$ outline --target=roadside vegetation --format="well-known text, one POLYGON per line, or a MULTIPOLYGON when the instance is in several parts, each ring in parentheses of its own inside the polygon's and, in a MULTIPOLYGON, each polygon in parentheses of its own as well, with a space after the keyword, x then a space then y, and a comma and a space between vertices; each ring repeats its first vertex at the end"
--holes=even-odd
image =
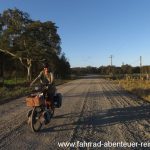
MULTIPOLYGON (((34 86, 32 87, 29 86, 29 82, 26 82, 25 79, 20 80, 22 79, 19 80, 19 82, 18 80, 16 84, 16 80, 5 80, 5 85, 2 87, 0 87, 0 104, 1 102, 6 103, 3 101, 7 101, 7 100, 11 101, 13 99, 20 97, 25 96, 34 92, 34 86)), ((69 79, 57 79, 55 80, 55 84, 56 86, 59 85, 66 83, 75 79, 76 78, 71 78, 69 79)), ((35 85, 35 86, 39 84, 38 83, 36 84, 35 85)))
POLYGON ((150 80, 136 79, 120 79, 122 80, 118 80, 119 85, 125 89, 126 90, 144 99, 145 100, 150 102, 150 80))
POLYGON ((0 88, 0 101, 11 98, 11 99, 16 98, 19 96, 24 96, 32 91, 32 89, 28 87, 19 86, 15 86, 13 87, 9 88, 11 87, 4 87, 0 88))

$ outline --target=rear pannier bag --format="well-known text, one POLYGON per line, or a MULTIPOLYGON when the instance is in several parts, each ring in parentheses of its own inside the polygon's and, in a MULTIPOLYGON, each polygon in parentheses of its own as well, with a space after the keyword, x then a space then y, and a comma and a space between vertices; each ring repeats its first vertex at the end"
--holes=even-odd
POLYGON ((54 104, 55 108, 60 108, 62 104, 62 97, 61 93, 57 93, 54 97, 54 104))

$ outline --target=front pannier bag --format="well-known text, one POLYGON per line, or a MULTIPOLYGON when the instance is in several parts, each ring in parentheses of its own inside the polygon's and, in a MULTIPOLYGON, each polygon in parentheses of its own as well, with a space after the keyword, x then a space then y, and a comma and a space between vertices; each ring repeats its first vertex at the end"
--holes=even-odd
POLYGON ((60 108, 62 104, 62 97, 61 93, 57 93, 54 97, 54 104, 55 108, 60 108))
POLYGON ((30 107, 40 106, 40 105, 44 104, 44 100, 40 97, 35 95, 33 95, 26 98, 26 105, 30 107))

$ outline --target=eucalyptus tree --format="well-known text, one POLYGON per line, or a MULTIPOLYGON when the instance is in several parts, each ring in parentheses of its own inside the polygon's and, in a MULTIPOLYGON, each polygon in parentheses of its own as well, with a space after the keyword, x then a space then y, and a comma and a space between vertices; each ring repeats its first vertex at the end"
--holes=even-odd
POLYGON ((35 61, 41 61, 44 59, 46 59, 52 63, 54 61, 53 59, 55 55, 59 55, 61 51, 60 42, 60 38, 57 32, 57 28, 54 22, 48 21, 46 22, 34 21, 30 18, 29 14, 23 12, 18 9, 14 8, 16 9, 9 9, 4 11, 0 16, 0 51, 13 57, 19 60, 22 65, 27 69, 27 80, 31 80, 31 71, 32 63, 35 61))

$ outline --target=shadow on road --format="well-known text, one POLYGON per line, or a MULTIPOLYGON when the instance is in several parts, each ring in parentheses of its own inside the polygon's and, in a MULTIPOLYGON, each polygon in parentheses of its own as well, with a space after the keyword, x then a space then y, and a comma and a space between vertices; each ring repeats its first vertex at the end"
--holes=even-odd
POLYGON ((60 121, 60 126, 59 124, 55 126, 41 130, 41 132, 55 132, 69 130, 74 130, 77 132, 78 129, 92 128, 92 130, 97 130, 97 131, 102 127, 106 126, 110 126, 121 123, 132 123, 132 122, 140 120, 141 121, 146 119, 150 119, 150 105, 147 105, 145 106, 127 107, 123 108, 116 108, 105 110, 101 112, 97 111, 85 112, 82 114, 74 113, 57 116, 52 119, 56 120, 54 119, 60 119, 65 118, 69 120, 77 120, 77 118, 79 118, 78 121, 76 121, 72 123, 65 123, 60 121))

